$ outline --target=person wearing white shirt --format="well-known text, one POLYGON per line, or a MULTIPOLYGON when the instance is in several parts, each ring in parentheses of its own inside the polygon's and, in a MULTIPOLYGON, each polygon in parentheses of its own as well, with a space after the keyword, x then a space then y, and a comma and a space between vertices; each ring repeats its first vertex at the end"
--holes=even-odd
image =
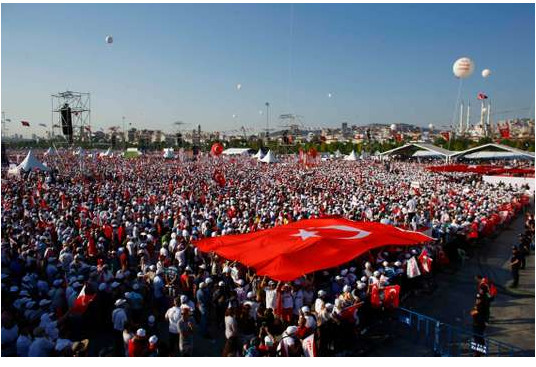
POLYGON ((169 323, 169 329, 168 327, 169 335, 169 343, 172 355, 176 355, 178 349, 179 343, 179 336, 178 323, 180 319, 181 314, 180 305, 181 304, 180 299, 176 298, 174 300, 174 306, 168 309, 165 314, 165 318, 169 323))

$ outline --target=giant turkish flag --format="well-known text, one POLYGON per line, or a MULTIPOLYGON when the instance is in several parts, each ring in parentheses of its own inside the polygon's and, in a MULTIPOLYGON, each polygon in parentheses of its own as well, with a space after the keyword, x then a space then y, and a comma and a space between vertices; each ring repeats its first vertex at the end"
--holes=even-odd
POLYGON ((255 269, 258 275, 266 275, 275 280, 290 281, 308 273, 341 265, 365 253, 369 250, 389 245, 403 246, 432 241, 433 239, 421 233, 403 230, 396 227, 375 222, 356 222, 340 218, 325 218, 304 220, 258 232, 239 235, 230 235, 199 240, 195 245, 203 252, 213 252, 227 259, 239 262, 255 269))

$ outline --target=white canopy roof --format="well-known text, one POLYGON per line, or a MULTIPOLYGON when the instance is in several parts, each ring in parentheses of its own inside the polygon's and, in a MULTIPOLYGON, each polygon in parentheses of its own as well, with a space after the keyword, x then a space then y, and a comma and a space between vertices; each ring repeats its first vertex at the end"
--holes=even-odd
POLYGON ((109 147, 106 152, 98 154, 100 155, 98 156, 105 157, 112 157, 113 155, 113 151, 112 153, 111 147, 109 147))
POLYGON ((440 153, 432 151, 422 150, 418 150, 411 156, 414 157, 442 157, 442 155, 440 153))
POLYGON ((54 154, 54 151, 52 147, 49 147, 45 153, 44 154, 45 156, 48 155, 54 154))
POLYGON ((270 149, 267 154, 261 159, 260 160, 261 162, 268 163, 274 163, 278 162, 277 158, 275 156, 270 149))
POLYGON ((526 157, 522 154, 520 154, 516 152, 508 152, 500 151, 502 152, 494 151, 480 151, 472 153, 471 153, 464 156, 465 159, 508 159, 521 158, 526 157))
POLYGON ((227 148, 229 149, 225 149, 222 153, 224 155, 246 155, 248 154, 250 149, 248 148, 227 148))
POLYGON ((24 160, 17 166, 17 170, 31 171, 36 170, 48 171, 50 169, 49 168, 39 161, 37 159, 33 154, 31 150, 30 150, 24 160))
POLYGON ((350 161, 354 161, 358 160, 358 156, 356 154, 354 150, 352 150, 352 151, 349 155, 344 158, 344 160, 350 161))
POLYGON ((174 149, 172 148, 164 148, 163 158, 167 159, 171 159, 174 158, 174 149))
POLYGON ((256 158, 260 160, 261 159, 265 156, 264 155, 261 149, 259 149, 257 153, 254 156, 254 158, 256 158))

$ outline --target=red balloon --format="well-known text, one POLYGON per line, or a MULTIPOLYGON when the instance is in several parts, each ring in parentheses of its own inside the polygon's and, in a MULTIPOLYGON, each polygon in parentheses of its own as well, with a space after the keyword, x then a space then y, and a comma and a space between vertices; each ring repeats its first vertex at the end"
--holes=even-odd
POLYGON ((220 143, 214 143, 211 148, 211 153, 216 156, 218 156, 223 153, 224 148, 222 144, 220 143))

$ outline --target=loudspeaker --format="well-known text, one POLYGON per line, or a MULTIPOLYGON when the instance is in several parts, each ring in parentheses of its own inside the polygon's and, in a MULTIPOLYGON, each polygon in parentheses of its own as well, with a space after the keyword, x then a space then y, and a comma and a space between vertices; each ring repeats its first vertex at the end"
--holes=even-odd
POLYGON ((60 111, 61 115, 61 121, 62 131, 64 135, 71 136, 73 135, 72 119, 71 112, 71 108, 67 105, 69 104, 65 104, 61 109, 60 111))
POLYGON ((193 146, 192 151, 194 156, 197 156, 199 153, 199 147, 197 146, 193 146))

